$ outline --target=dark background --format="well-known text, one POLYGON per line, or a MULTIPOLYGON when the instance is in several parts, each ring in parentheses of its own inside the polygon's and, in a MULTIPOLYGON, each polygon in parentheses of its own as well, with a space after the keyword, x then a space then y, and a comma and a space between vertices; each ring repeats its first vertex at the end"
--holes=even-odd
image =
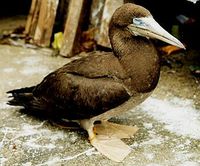
POLYGON ((12 16, 19 15, 27 15, 29 11, 31 3, 31 0, 1 0, 0 7, 0 17, 12 16))

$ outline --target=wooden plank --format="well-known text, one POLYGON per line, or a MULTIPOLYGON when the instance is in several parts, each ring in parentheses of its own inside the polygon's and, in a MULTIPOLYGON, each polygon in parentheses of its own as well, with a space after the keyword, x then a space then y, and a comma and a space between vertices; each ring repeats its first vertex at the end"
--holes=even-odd
POLYGON ((81 30, 80 25, 83 17, 82 16, 83 8, 86 6, 84 5, 86 0, 70 0, 68 10, 67 20, 66 21, 64 33, 64 39, 61 47, 60 54, 63 56, 69 57, 73 56, 75 49, 79 43, 79 38, 81 34, 80 31, 81 30))
MULTIPOLYGON (((90 12, 90 15, 89 19, 90 23, 89 26, 89 30, 86 32, 90 32, 90 39, 92 35, 92 38, 90 41, 94 41, 92 42, 95 43, 95 46, 93 47, 96 47, 96 43, 97 43, 99 36, 99 31, 101 23, 101 20, 103 12, 105 0, 94 0, 96 1, 92 1, 90 12), (91 33, 92 31, 92 34, 91 33)), ((85 44, 86 43, 81 44, 84 46, 85 44)))
POLYGON ((34 43, 40 46, 41 46, 45 47, 50 45, 50 41, 52 33, 55 20, 57 8, 58 6, 59 0, 43 0, 41 1, 39 17, 38 22, 35 33, 34 38, 34 43))
POLYGON ((34 37, 35 32, 38 21, 40 8, 41 2, 40 0, 32 0, 32 2, 28 17, 26 24, 26 25, 25 29, 24 34, 26 34, 30 37, 34 37))
POLYGON ((92 1, 90 16, 90 27, 92 28, 96 27, 96 28, 100 26, 101 22, 101 18, 102 18, 103 11, 105 0, 94 0, 96 1, 92 1))
POLYGON ((97 44, 98 44, 105 47, 111 47, 110 45, 109 36, 108 38, 108 33, 109 23, 112 16, 115 10, 119 7, 124 3, 124 0, 105 0, 105 3, 102 16, 101 20, 101 24, 99 28, 99 35, 97 37, 97 44))
POLYGON ((40 9, 41 5, 41 1, 39 0, 36 1, 36 6, 33 17, 30 28, 29 35, 29 36, 33 38, 35 33, 38 22, 40 9))
POLYGON ((29 11, 29 12, 26 24, 24 33, 27 34, 30 32, 31 24, 34 16, 34 12, 36 8, 36 5, 38 0, 32 0, 31 7, 29 11))

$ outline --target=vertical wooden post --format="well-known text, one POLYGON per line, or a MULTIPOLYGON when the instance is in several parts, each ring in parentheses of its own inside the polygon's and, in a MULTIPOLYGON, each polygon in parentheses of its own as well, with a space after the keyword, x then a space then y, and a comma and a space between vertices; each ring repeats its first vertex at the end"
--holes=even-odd
POLYGON ((102 15, 104 6, 105 0, 94 0, 96 1, 92 1, 90 16, 90 24, 91 28, 96 27, 96 28, 100 26, 101 22, 102 15))
POLYGON ((34 14, 34 13, 36 6, 37 0, 32 0, 31 7, 29 11, 29 12, 26 24, 24 33, 27 34, 29 33, 31 26, 32 21, 34 14))
POLYGON ((32 0, 32 2, 31 6, 27 20, 25 29, 24 33, 30 36, 31 37, 33 37, 35 33, 36 27, 38 22, 40 7, 41 1, 39 0, 32 0))
MULTIPOLYGON (((58 6, 59 3, 68 2, 67 12, 67 16, 64 30, 63 41, 61 46, 60 53, 62 56, 71 57, 75 53, 81 50, 81 42, 85 42, 81 40, 81 35, 83 28, 83 21, 87 20, 86 16, 88 11, 91 11, 90 18, 89 35, 91 35, 94 43, 106 47, 110 47, 110 44, 108 34, 109 23, 113 13, 120 6, 124 3, 124 0, 93 0, 95 1, 89 0, 65 0, 61 1, 57 0, 32 0, 31 6, 26 25, 25 31, 24 33, 33 38, 33 43, 37 44, 37 45, 45 47, 50 45, 50 42, 54 25, 56 15, 58 6)), ((84 28, 87 28, 87 24, 84 28)), ((63 19, 62 21, 61 25, 63 23, 63 19)))
POLYGON ((56 15, 57 8, 58 6, 59 0, 43 0, 41 1, 39 17, 38 22, 35 33, 34 38, 34 43, 41 46, 48 46, 50 45, 50 41, 54 24, 56 15))
POLYGON ((78 35, 80 38, 80 25, 82 17, 82 11, 84 7, 84 4, 85 0, 70 0, 69 6, 68 9, 68 13, 66 22, 65 27, 64 33, 64 37, 61 48, 60 53, 63 56, 69 57, 73 56, 75 47, 76 47, 79 41, 78 40, 78 35))

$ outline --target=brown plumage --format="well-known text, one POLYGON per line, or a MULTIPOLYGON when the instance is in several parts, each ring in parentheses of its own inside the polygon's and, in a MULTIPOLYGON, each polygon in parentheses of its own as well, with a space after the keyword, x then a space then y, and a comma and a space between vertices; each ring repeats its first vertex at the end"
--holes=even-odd
MULTIPOLYGON (((116 10, 110 22, 109 33, 110 40, 113 50, 111 53, 105 52, 96 52, 90 53, 87 57, 79 59, 67 64, 46 76, 41 83, 34 87, 18 90, 14 90, 7 93, 11 93, 14 98, 8 103, 12 105, 20 105, 32 111, 38 111, 53 117, 70 119, 71 120, 79 120, 81 126, 88 131, 91 143, 101 152, 113 160, 118 161, 122 159, 129 153, 129 150, 118 138, 117 141, 125 150, 124 154, 121 154, 122 158, 115 156, 110 148, 103 148, 100 146, 98 141, 94 141, 95 134, 93 131, 93 123, 97 120, 107 120, 111 117, 124 111, 126 111, 140 103, 154 90, 158 82, 160 69, 159 60, 156 50, 149 38, 158 33, 155 30, 149 34, 149 30, 153 27, 147 26, 148 29, 144 31, 143 26, 147 24, 142 22, 144 18, 148 18, 152 21, 152 17, 149 11, 140 6, 132 4, 126 4, 116 10), (136 32, 134 28, 139 28, 141 31, 136 32), (137 26, 133 25, 134 20, 137 26)), ((169 35, 163 39, 158 38, 165 41, 168 40, 173 44, 184 47, 169 35)), ((107 123, 104 121, 102 126, 107 126, 107 123)), ((131 128, 126 130, 134 132, 131 128)), ((97 140, 101 140, 102 138, 98 136, 97 140)), ((109 138, 109 145, 112 141, 109 138)))

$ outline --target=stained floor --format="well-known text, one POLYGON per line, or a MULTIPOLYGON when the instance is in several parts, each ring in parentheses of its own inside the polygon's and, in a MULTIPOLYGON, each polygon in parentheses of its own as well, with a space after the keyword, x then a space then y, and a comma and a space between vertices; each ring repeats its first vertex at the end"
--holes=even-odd
MULTIPOLYGON (((121 163, 116 163, 99 154, 87 141, 87 134, 83 131, 71 131, 57 126, 46 120, 41 120, 25 114, 19 111, 20 107, 11 107, 6 104, 8 99, 6 91, 16 88, 33 85, 39 83, 45 75, 71 60, 65 58, 52 56, 52 50, 48 49, 30 49, 5 45, 0 45, 0 75, 1 79, 0 84, 0 166, 26 166, 67 165, 73 166, 78 165, 101 166, 99 165, 147 166, 200 166, 200 86, 199 79, 191 75, 187 65, 180 65, 176 62, 172 62, 172 69, 166 66, 162 67, 161 76, 158 86, 151 97, 139 106, 120 116, 112 119, 114 121, 118 123, 130 125, 137 125, 140 129, 134 138, 123 140, 132 147, 132 153, 121 163)), ((177 57, 184 56, 184 53, 180 53, 177 57)))

